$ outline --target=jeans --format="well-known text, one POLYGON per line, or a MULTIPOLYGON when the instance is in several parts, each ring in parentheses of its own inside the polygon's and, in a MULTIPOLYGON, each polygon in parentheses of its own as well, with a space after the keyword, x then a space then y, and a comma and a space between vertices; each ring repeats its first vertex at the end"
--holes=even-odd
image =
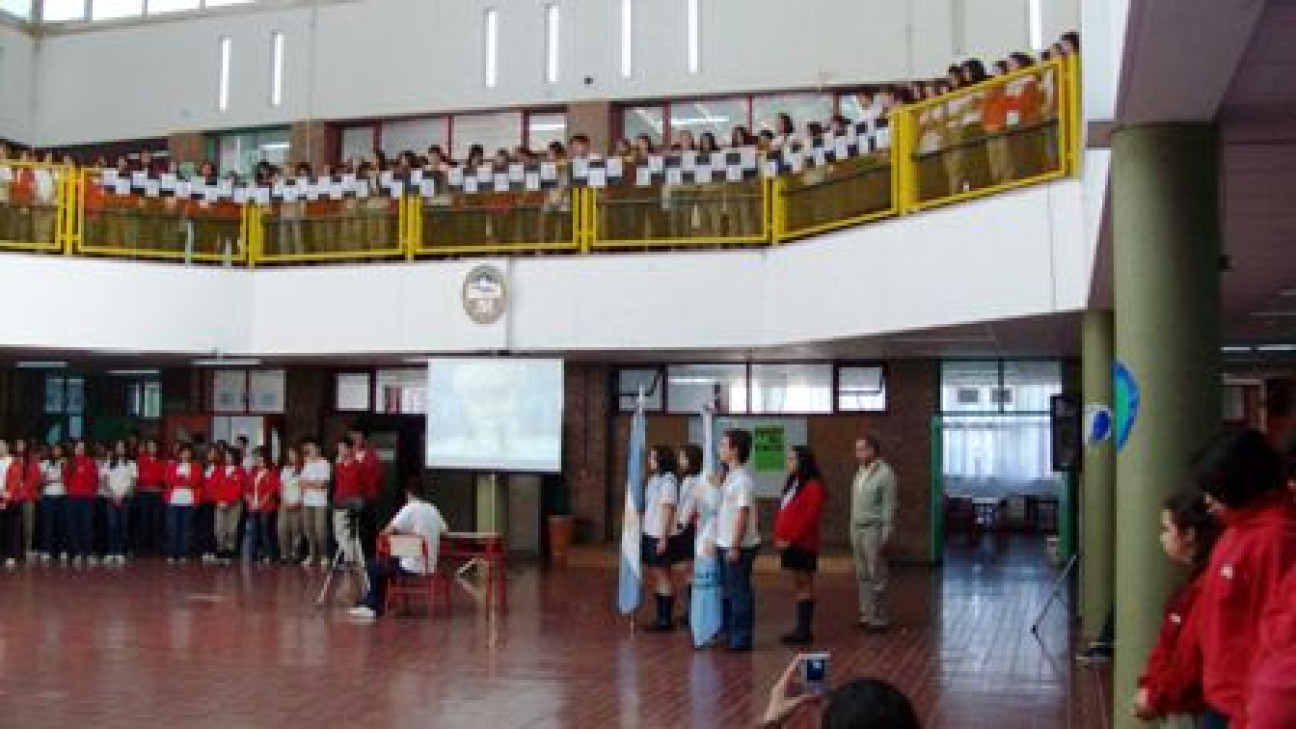
POLYGON ((754 596, 752 588, 752 570, 757 550, 756 547, 738 549, 739 555, 737 561, 730 561, 729 554, 735 550, 729 549, 722 550, 721 569, 721 578, 729 606, 726 627, 729 637, 730 647, 737 649, 748 649, 752 646, 754 629, 754 596))
POLYGON ((126 552, 127 537, 129 520, 130 499, 122 499, 119 503, 110 499, 107 504, 107 555, 124 556, 126 552))
POLYGON ((1230 726, 1230 721, 1228 717, 1212 709, 1208 708, 1202 715, 1200 725, 1201 729, 1226 729, 1230 726))
POLYGON ((46 496, 41 498, 41 506, 40 511, 42 540, 41 547, 44 552, 53 556, 65 553, 69 550, 67 500, 67 496, 46 496))
POLYGON ((362 604, 381 614, 384 610, 387 582, 391 577, 411 574, 402 569, 398 559, 389 557, 375 559, 370 561, 367 568, 370 586, 369 591, 362 600, 362 604))
POLYGON ((248 512, 246 516, 242 544, 242 554, 249 559, 269 559, 274 557, 275 529, 275 511, 261 511, 259 512, 248 512))
POLYGON ((95 511, 97 498, 69 497, 68 506, 70 517, 71 552, 74 557, 86 557, 91 556, 93 548, 95 511))
POLYGON ((167 506, 165 520, 168 556, 172 558, 184 558, 188 553, 194 506, 167 506))

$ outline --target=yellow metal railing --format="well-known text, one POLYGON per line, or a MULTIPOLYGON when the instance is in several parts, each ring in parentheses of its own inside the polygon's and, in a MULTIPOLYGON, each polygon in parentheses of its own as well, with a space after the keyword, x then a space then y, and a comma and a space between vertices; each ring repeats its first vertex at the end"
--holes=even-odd
POLYGON ((1076 103, 1076 74, 1068 72, 1072 61, 1061 58, 984 81, 980 84, 897 109, 892 116, 905 131, 896 149, 902 184, 901 212, 910 212, 984 196, 1061 177, 1075 169, 1078 153, 1074 133, 1078 124, 1072 110, 1076 103))
POLYGON ((0 162, 0 249, 40 252, 59 252, 65 249, 63 218, 72 201, 75 190, 67 184, 69 179, 75 177, 75 171, 69 167, 15 160, 0 162))
POLYGON ((467 193, 439 185, 427 194, 311 201, 244 203, 210 199, 210 185, 194 200, 188 187, 136 179, 104 185, 99 172, 16 161, 0 161, 0 249, 245 265, 544 252, 582 252, 627 249, 773 245, 890 216, 903 215, 1079 173, 1084 140, 1080 104, 1080 58, 1064 57, 988 80, 978 85, 895 109, 889 116, 890 146, 771 178, 686 185, 639 185, 631 164, 620 184, 598 189, 563 185, 543 190, 467 193))

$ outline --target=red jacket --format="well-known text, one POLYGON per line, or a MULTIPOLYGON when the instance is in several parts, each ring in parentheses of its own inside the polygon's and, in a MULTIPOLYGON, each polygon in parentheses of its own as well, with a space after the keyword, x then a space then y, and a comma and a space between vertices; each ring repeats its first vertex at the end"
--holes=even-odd
POLYGON ((179 470, 180 462, 171 460, 167 465, 164 498, 167 503, 171 504, 174 491, 178 488, 187 488, 191 490, 193 495, 193 505, 197 505, 201 501, 203 488, 203 473, 202 468, 197 462, 188 462, 189 470, 188 476, 181 476, 179 470))
POLYGON ((248 509, 252 512, 276 511, 280 485, 280 481, 277 469, 256 467, 246 480, 244 496, 248 509))
POLYGON ((366 498, 363 483, 364 467, 358 460, 352 459, 339 459, 334 465, 334 503, 339 504, 348 499, 353 499, 357 497, 366 498))
POLYGON ((355 457, 361 468, 360 484, 365 500, 373 500, 378 498, 381 492, 383 472, 381 463, 376 449, 366 444, 363 448, 356 450, 355 457))
POLYGON ((1251 729, 1288 729, 1296 725, 1296 569, 1289 569, 1288 574, 1277 592, 1271 598, 1259 628, 1259 651, 1247 706, 1247 720, 1251 729))
POLYGON ((1296 561, 1296 518, 1286 493, 1276 493, 1260 504, 1230 513, 1226 521, 1226 528, 1214 548, 1200 600, 1204 695, 1209 706, 1230 718, 1232 729, 1245 728, 1245 702, 1254 665, 1260 618, 1270 596, 1274 594, 1288 567, 1296 561))
POLYGON ((18 501, 35 501, 39 497, 42 478, 42 473, 40 461, 33 457, 26 462, 19 492, 18 501))
POLYGON ((801 485, 793 496, 785 500, 776 517, 774 531, 776 541, 784 541, 803 550, 817 554, 820 546, 820 525, 826 494, 821 482, 815 478, 801 485))
POLYGON ((1170 598, 1165 609, 1162 626, 1157 641, 1148 658, 1144 672, 1139 678, 1138 686, 1148 691, 1148 705, 1161 717, 1176 714, 1200 714, 1206 707, 1202 693, 1201 672, 1202 664, 1198 602, 1205 580, 1203 575, 1198 575, 1170 598))
POLYGON ((223 505, 237 504, 242 501, 247 478, 246 474, 240 465, 221 464, 214 467, 211 474, 207 479, 204 495, 205 499, 223 505))
POLYGON ((69 465, 65 481, 68 496, 74 498, 96 498, 99 492, 100 472, 98 463, 91 456, 74 456, 69 465))
POLYGON ((138 479, 138 491, 143 492, 156 492, 164 490, 168 467, 168 463, 160 458, 142 452, 137 459, 138 479))

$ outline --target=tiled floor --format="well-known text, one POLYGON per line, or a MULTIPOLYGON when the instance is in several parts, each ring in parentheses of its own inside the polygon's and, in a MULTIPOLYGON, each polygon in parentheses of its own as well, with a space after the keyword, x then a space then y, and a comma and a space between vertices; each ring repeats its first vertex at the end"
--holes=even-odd
MULTIPOLYGON (((612 609, 616 570, 588 565, 550 573, 520 567, 510 578, 510 613, 490 620, 460 591, 452 619, 393 618, 369 626, 349 623, 341 610, 317 610, 311 606, 321 575, 296 568, 172 566, 143 562, 123 568, 30 567, 0 574, 0 728, 85 727, 104 729, 119 727, 469 727, 746 727, 763 708, 766 691, 791 655, 775 640, 791 620, 790 594, 778 573, 758 576, 758 650, 747 655, 692 650, 684 634, 661 636, 636 633, 612 609)), ((819 647, 833 652, 833 675, 873 674, 889 678, 910 694, 930 727, 1100 727, 1106 676, 1072 668, 1066 624, 1055 610, 1036 640, 1027 630, 1052 578, 1037 549, 954 552, 941 572, 909 571, 895 578, 896 630, 884 636, 864 636, 853 627, 854 587, 849 574, 821 574, 819 647)))

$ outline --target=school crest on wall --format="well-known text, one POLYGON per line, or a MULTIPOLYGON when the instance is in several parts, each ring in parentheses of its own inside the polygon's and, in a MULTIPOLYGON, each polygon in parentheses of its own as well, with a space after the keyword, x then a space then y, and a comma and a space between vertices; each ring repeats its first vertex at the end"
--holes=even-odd
POLYGON ((503 273, 497 266, 485 264, 472 268, 465 278, 462 290, 462 302, 466 313, 471 320, 479 324, 488 325, 497 322, 505 313, 507 306, 507 284, 503 273))

